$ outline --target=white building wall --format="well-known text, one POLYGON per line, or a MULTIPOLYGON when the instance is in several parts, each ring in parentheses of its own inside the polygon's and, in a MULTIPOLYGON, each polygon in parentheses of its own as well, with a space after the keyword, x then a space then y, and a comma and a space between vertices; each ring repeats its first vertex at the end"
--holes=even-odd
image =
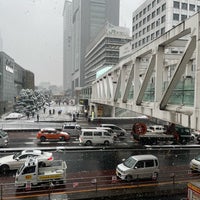
POLYGON ((65 1, 65 4, 63 12, 63 27, 64 31, 63 38, 63 87, 65 91, 67 90, 71 90, 72 86, 72 3, 69 1, 65 1))
POLYGON ((193 15, 199 10, 200 10, 200 1, 198 0, 147 0, 139 7, 133 12, 132 17, 132 49, 135 51, 156 38, 158 38, 162 33, 167 31, 169 30, 174 26, 180 23, 181 20, 185 17, 187 18, 193 15), (174 8, 174 2, 178 3, 179 4, 179 8, 174 8), (183 9, 183 4, 187 4, 187 9, 183 9), (174 19, 174 13, 178 18, 179 19, 174 19), (192 11, 191 7, 195 8, 192 11))

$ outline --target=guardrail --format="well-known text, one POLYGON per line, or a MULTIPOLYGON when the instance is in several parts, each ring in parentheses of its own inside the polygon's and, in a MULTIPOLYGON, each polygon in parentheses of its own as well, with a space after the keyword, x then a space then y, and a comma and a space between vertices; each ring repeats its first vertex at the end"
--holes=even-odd
POLYGON ((178 194, 182 194, 186 196, 187 188, 187 183, 193 181, 198 181, 200 174, 198 173, 193 173, 189 170, 178 169, 166 173, 165 169, 160 172, 158 181, 154 180, 136 180, 129 182, 119 180, 115 175, 101 176, 88 176, 90 175, 78 177, 79 173, 73 174, 68 174, 69 178, 66 180, 66 184, 60 184, 56 182, 50 182, 44 186, 33 186, 28 183, 24 187, 18 188, 15 187, 14 183, 3 183, 3 179, 6 177, 1 177, 0 192, 0 200, 9 199, 19 199, 44 196, 50 198, 56 195, 61 195, 63 199, 70 197, 70 199, 91 199, 107 197, 118 199, 122 196, 131 194, 131 198, 138 197, 151 197, 173 195, 178 194))

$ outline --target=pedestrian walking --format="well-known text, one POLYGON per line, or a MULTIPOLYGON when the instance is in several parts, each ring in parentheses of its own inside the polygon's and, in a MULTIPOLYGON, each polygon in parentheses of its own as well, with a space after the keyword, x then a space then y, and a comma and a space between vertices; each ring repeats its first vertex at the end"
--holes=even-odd
POLYGON ((37 122, 39 122, 39 114, 37 114, 37 122))

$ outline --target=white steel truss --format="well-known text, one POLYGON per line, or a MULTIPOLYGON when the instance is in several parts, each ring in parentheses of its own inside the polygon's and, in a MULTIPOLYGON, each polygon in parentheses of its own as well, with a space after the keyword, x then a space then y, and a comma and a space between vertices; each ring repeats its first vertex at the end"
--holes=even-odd
POLYGON ((91 102, 95 104, 102 104, 134 111, 138 113, 183 125, 191 128, 200 129, 200 116, 199 112, 200 106, 200 14, 199 13, 184 21, 152 42, 131 54, 130 56, 123 59, 113 68, 93 82, 92 89, 92 97, 91 102), (188 83, 192 82, 194 87, 189 89, 188 83), (180 83, 184 86, 179 87, 180 83))

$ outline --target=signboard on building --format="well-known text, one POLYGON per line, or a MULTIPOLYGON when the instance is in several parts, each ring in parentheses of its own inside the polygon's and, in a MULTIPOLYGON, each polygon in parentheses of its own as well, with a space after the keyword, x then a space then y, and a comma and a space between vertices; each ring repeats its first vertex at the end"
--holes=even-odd
POLYGON ((88 104, 88 99, 79 99, 79 103, 80 105, 84 105, 87 106, 88 104))

